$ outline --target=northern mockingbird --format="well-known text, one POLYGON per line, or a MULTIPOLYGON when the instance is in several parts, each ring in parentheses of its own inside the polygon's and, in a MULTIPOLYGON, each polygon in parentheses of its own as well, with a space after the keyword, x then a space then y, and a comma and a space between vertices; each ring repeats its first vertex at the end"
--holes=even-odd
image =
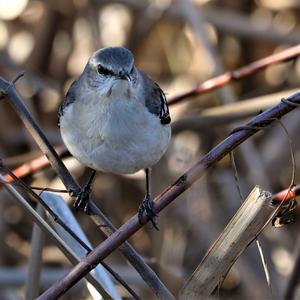
MULTIPOLYGON (((101 49, 92 54, 82 74, 73 82, 66 95, 58 113, 61 136, 70 153, 82 163, 94 170, 120 174, 133 173, 141 169, 146 171, 146 195, 139 209, 139 220, 143 217, 144 210, 156 229, 155 216, 151 195, 150 171, 152 166, 158 162, 167 149, 171 136, 170 117, 166 98, 160 87, 144 73, 137 69, 134 65, 134 56, 128 49, 119 47, 111 47, 101 49)), ((76 208, 82 207, 87 208, 92 181, 95 175, 94 171, 87 186, 77 197, 75 204, 76 208)))

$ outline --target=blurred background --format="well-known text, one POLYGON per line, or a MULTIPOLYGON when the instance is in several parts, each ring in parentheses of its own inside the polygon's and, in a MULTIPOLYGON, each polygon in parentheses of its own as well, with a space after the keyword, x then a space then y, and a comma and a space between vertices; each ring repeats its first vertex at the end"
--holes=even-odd
MULTIPOLYGON (((267 0, 245 1, 221 0, 119 0, 73 0, 51 1, 27 0, 0 0, 0 75, 10 81, 23 70, 26 75, 16 83, 17 89, 31 112, 53 145, 60 146, 62 142, 57 124, 57 111, 65 93, 71 83, 82 71, 91 53, 99 48, 109 46, 125 46, 134 53, 137 67, 149 74, 163 89, 169 99, 191 89, 203 81, 228 70, 232 70, 300 43, 300 6, 297 0, 267 0)), ((153 183, 154 195, 158 194, 175 180, 229 133, 235 127, 246 122, 248 118, 271 105, 270 100, 278 101, 299 87, 300 71, 300 60, 296 58, 290 61, 269 66, 264 70, 209 93, 171 106, 173 137, 167 153, 153 170, 153 183), (256 105, 247 111, 248 106, 255 101, 256 105)), ((153 230, 149 224, 134 235, 130 241, 157 273, 166 285, 175 295, 200 262, 209 247, 241 204, 229 158, 227 156, 158 216, 160 231, 153 230)), ((290 184, 292 169, 288 140, 280 126, 274 126, 248 140, 234 152, 242 190, 245 197, 256 184, 272 192, 278 192, 290 184)), ((33 221, 26 212, 2 189, 0 207, 0 299, 18 299, 23 297, 33 221)), ((135 213, 144 195, 144 173, 140 172, 130 176, 119 176, 99 173, 94 184, 93 198, 117 228, 135 213)), ((293 266, 295 243, 298 237, 300 221, 298 208, 295 223, 278 229, 268 225, 260 237, 270 272, 274 298, 279 298, 283 293, 287 279, 293 266)), ((252 244, 233 267, 219 292, 221 299, 271 299, 257 248, 252 244)), ((40 151, 7 101, 1 100, 0 105, 0 155, 10 167, 15 168, 40 156, 40 151)), ((61 278, 71 264, 47 236, 43 252, 42 287, 46 288, 54 280, 61 278)), ((152 299, 153 295, 134 269, 128 265, 116 251, 105 260, 112 267, 145 299, 152 299)), ((300 164, 299 111, 295 110, 282 119, 293 141, 296 163, 300 164)), ((32 174, 25 178, 29 184, 50 187, 63 187, 53 171, 49 168, 32 174)), ((92 222, 80 212, 75 215, 95 247, 105 238, 92 222)), ((67 154, 65 161, 72 174, 83 184, 88 180, 90 172, 67 154)), ((84 287, 78 286, 68 293, 71 299, 91 299, 84 287)), ((120 287, 120 292, 125 298, 126 292, 120 287)), ((300 173, 297 169, 296 184, 300 173)))

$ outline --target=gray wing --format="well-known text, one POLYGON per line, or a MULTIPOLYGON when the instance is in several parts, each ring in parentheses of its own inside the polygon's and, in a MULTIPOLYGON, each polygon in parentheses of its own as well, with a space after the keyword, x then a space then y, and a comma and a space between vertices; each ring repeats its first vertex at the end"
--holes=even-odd
POLYGON ((160 87, 151 79, 145 74, 141 72, 142 77, 144 81, 145 92, 144 97, 145 95, 145 104, 150 113, 157 115, 160 118, 161 124, 166 125, 164 124, 169 124, 171 121, 166 97, 164 93, 160 87))
POLYGON ((59 108, 58 113, 58 118, 57 123, 59 128, 60 126, 60 121, 61 115, 62 117, 64 113, 64 109, 70 104, 73 103, 76 99, 76 92, 75 94, 77 84, 78 84, 76 79, 71 85, 62 103, 59 108))

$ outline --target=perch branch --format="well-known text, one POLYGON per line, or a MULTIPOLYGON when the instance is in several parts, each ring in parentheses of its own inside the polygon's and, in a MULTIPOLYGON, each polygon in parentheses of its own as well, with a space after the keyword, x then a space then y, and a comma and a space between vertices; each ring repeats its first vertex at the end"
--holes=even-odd
MULTIPOLYGON (((271 108, 253 118, 252 120, 239 130, 234 131, 225 139, 210 151, 199 161, 179 178, 174 184, 170 186, 157 197, 154 200, 154 212, 158 213, 173 201, 187 189, 206 172, 206 170, 220 160, 227 154, 251 136, 264 127, 268 126, 276 120, 280 118, 300 105, 300 93, 295 93, 271 108)), ((84 276, 90 272, 97 264, 111 253, 143 226, 139 221, 138 215, 136 214, 103 242, 99 245, 82 261, 78 265, 72 269, 70 273, 60 280, 55 283, 37 299, 41 300, 56 299, 63 294, 84 276)), ((148 221, 144 215, 143 222, 148 221)))
MULTIPOLYGON (((22 178, 41 170, 50 166, 50 162, 46 156, 42 155, 42 156, 36 158, 28 162, 24 163, 18 167, 13 170, 13 172, 18 178, 22 178)), ((55 148, 55 150, 60 158, 64 156, 68 153, 67 149, 63 146, 60 146, 55 148)), ((5 176, 5 181, 10 183, 13 182, 13 178, 8 175, 5 176)))

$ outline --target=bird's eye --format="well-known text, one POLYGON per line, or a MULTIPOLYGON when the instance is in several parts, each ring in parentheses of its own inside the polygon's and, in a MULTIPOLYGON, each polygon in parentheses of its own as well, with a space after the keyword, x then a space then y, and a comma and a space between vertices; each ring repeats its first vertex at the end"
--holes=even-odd
POLYGON ((112 75, 112 71, 111 71, 108 69, 99 64, 97 68, 98 73, 102 75, 112 75))

